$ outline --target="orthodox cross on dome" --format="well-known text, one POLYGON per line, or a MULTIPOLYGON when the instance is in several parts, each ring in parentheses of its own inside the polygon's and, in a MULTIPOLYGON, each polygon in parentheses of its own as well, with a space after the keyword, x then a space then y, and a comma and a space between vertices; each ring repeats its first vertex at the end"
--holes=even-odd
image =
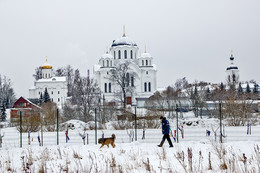
POLYGON ((147 53, 146 49, 146 45, 145 44, 145 49, 144 53, 147 53))
POLYGON ((123 37, 125 37, 126 36, 125 31, 125 25, 123 25, 123 37))

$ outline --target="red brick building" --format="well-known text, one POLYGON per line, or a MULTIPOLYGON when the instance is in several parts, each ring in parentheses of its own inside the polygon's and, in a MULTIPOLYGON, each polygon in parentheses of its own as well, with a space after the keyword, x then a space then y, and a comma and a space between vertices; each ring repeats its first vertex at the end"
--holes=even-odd
POLYGON ((37 105, 33 103, 27 99, 22 97, 21 97, 16 101, 11 109, 11 122, 15 120, 20 118, 20 111, 22 114, 22 118, 33 116, 40 116, 40 112, 41 108, 37 105))

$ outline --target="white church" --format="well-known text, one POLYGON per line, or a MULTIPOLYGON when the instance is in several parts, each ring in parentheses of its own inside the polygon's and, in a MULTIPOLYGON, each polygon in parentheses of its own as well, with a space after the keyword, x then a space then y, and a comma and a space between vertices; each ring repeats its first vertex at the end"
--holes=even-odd
POLYGON ((57 106, 61 107, 65 102, 67 97, 68 90, 67 85, 67 81, 66 77, 59 77, 53 76, 53 67, 49 64, 48 63, 46 58, 46 62, 40 67, 42 71, 42 78, 35 81, 34 80, 34 85, 33 87, 29 89, 29 98, 32 99, 39 99, 41 94, 41 92, 43 96, 46 87, 51 100, 57 104, 57 106))
POLYGON ((153 64, 153 57, 148 53, 146 51, 139 56, 139 49, 136 43, 130 38, 126 36, 125 31, 121 37, 113 41, 109 51, 102 55, 99 61, 98 65, 94 65, 94 76, 100 88, 102 97, 108 102, 114 102, 116 99, 116 94, 118 90, 117 84, 109 80, 109 71, 117 65, 128 61, 130 63, 129 67, 129 71, 134 72, 135 76, 129 76, 129 81, 130 85, 134 88, 134 92, 127 93, 127 104, 142 106, 147 98, 149 98, 157 89, 157 72, 155 64, 153 64))

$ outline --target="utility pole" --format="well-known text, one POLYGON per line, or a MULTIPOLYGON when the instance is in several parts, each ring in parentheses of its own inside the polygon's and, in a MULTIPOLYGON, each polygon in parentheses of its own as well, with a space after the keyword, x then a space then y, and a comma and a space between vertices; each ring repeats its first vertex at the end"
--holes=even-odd
POLYGON ((59 120, 58 122, 59 116, 58 117, 59 113, 58 108, 57 107, 57 145, 59 145, 59 120))
POLYGON ((177 135, 176 133, 177 137, 176 135, 177 141, 177 143, 179 143, 179 139, 178 130, 178 104, 176 104, 176 128, 177 126, 176 131, 177 135))
POLYGON ((20 148, 22 148, 22 111, 20 111, 20 148))
POLYGON ((220 141, 222 144, 222 115, 221 106, 221 102, 219 102, 219 107, 220 121, 220 141))
POLYGON ((135 108, 135 141, 137 141, 137 120, 136 117, 137 119, 136 110, 136 106, 135 108))
POLYGON ((97 146, 97 115, 96 117, 97 112, 97 108, 95 108, 95 143, 97 146))

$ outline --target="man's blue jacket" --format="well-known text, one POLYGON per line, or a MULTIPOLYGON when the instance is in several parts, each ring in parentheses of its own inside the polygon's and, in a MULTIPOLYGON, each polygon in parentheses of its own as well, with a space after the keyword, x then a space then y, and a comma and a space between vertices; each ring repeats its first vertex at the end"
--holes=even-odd
POLYGON ((162 121, 162 133, 165 134, 169 134, 170 130, 169 124, 168 120, 166 120, 165 116, 162 121))

